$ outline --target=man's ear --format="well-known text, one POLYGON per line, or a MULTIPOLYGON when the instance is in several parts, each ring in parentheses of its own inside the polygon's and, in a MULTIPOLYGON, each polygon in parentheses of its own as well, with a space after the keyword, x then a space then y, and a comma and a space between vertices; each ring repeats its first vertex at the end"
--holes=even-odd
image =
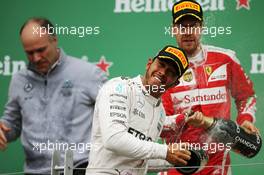
POLYGON ((148 70, 153 62, 153 59, 151 58, 149 58, 147 63, 146 66, 146 70, 148 70))
POLYGON ((58 44, 58 40, 57 36, 55 36, 49 35, 49 39, 51 43, 52 42, 56 44, 57 45, 58 44))

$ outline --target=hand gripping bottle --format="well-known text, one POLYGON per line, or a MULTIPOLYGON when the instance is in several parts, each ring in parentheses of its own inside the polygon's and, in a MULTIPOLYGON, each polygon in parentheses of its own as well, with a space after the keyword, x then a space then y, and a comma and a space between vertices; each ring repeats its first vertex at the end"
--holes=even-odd
POLYGON ((262 141, 261 137, 257 134, 250 134, 248 133, 241 127, 236 123, 230 120, 218 119, 215 118, 213 119, 205 117, 206 122, 207 122, 211 123, 208 129, 209 132, 216 141, 219 142, 226 144, 227 143, 231 143, 232 152, 233 151, 242 155, 248 158, 251 158, 258 154, 260 150, 262 145, 262 141))
POLYGON ((200 149, 192 149, 188 150, 191 152, 191 158, 187 163, 187 165, 183 166, 178 166, 176 167, 177 171, 178 171, 183 174, 187 175, 192 174, 196 172, 198 172, 207 164, 208 160, 208 156, 204 150, 200 149))

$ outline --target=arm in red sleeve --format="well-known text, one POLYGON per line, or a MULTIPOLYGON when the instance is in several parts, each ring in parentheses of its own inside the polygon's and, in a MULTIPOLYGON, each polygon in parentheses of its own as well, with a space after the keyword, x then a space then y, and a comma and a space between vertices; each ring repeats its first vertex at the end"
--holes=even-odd
MULTIPOLYGON (((231 93, 235 100, 236 106, 238 112, 237 119, 237 123, 240 125, 246 120, 251 122, 255 122, 256 102, 256 98, 255 93, 253 87, 253 83, 245 73, 239 62, 234 61, 231 65, 232 66, 231 71, 232 80, 231 83, 231 93)), ((236 60, 236 59, 237 58, 233 59, 236 60)))

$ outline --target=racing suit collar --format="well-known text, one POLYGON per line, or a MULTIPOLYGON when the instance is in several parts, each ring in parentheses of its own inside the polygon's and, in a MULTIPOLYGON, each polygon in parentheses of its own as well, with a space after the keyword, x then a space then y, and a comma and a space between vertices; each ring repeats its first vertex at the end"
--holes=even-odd
POLYGON ((152 104, 156 107, 160 105, 161 103, 161 98, 156 98, 150 95, 149 93, 144 86, 142 82, 142 78, 141 75, 136 76, 134 79, 133 77, 133 81, 137 84, 139 89, 142 90, 142 93, 147 101, 152 104))
POLYGON ((207 58, 207 52, 206 47, 203 46, 205 45, 201 45, 201 50, 194 56, 189 58, 190 63, 190 67, 193 67, 201 65, 205 62, 206 62, 207 58))

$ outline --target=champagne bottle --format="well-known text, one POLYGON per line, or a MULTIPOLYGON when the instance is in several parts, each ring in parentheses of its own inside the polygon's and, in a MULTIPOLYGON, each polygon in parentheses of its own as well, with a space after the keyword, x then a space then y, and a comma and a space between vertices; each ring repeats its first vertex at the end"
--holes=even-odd
POLYGON ((191 153, 191 159, 188 161, 186 166, 178 166, 176 167, 177 171, 178 171, 183 174, 187 175, 192 174, 196 172, 198 172, 205 166, 208 161, 208 156, 204 150, 200 149, 191 149, 189 150, 191 153))
POLYGON ((208 126, 207 130, 213 138, 214 139, 218 142, 225 143, 223 144, 231 143, 232 152, 233 151, 242 155, 248 158, 251 158, 257 155, 260 150, 262 145, 262 141, 261 137, 257 134, 251 134, 247 132, 241 127, 238 124, 231 120, 228 120, 205 117, 205 125, 208 126))

